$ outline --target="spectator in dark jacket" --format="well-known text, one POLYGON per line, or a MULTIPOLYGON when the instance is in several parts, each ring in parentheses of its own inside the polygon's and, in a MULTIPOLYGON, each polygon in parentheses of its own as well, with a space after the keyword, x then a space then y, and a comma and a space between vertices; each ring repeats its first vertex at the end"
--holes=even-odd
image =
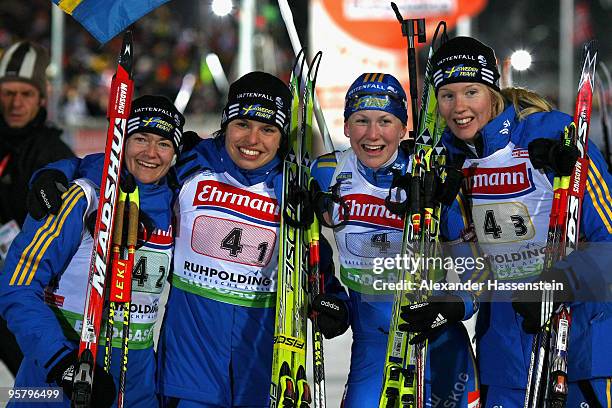
MULTIPOLYGON (((74 156, 73 151, 59 138, 62 131, 46 123, 46 110, 47 84, 45 72, 49 63, 48 53, 41 46, 24 40, 15 44, 8 48, 0 60, 0 254, 0 270, 2 265, 2 258, 7 249, 11 239, 21 226, 26 216, 26 198, 29 180, 35 170, 51 162, 74 156)), ((6 330, 6 322, 0 319, 0 357, 14 375, 18 369, 22 356, 13 336, 6 330)))

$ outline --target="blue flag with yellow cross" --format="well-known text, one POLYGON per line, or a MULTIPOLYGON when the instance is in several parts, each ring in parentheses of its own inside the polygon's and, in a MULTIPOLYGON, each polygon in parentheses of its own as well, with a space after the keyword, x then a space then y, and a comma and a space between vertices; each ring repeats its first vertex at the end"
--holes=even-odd
POLYGON ((99 42, 103 44, 107 42, 135 21, 159 6, 167 2, 169 0, 51 0, 65 12, 71 15, 91 33, 99 42))

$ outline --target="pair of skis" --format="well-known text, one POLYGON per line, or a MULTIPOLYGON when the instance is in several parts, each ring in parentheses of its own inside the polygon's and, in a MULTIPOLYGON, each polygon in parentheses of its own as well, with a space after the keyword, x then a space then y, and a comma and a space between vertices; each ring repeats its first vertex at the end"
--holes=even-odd
MULTIPOLYGON (((129 200, 120 191, 120 180, 127 123, 130 113, 133 90, 132 70, 133 66, 133 46, 131 30, 125 32, 116 74, 112 78, 107 116, 109 120, 102 177, 96 221, 93 237, 93 245, 86 296, 85 309, 79 347, 79 359, 75 374, 72 406, 80 408, 89 408, 104 305, 109 284, 108 271, 114 263, 117 271, 125 269, 125 273, 117 273, 110 285, 116 288, 111 299, 112 303, 121 301, 123 305, 124 321, 123 334, 124 355, 122 361, 118 400, 119 407, 123 406, 125 390, 125 374, 127 367, 127 335, 129 331, 129 300, 130 292, 126 286, 131 285, 131 269, 128 264, 133 262, 133 254, 135 246, 134 224, 132 213, 136 215, 136 232, 138 212, 133 203, 138 193, 132 193, 129 200), (117 207, 125 208, 125 204, 117 204, 121 197, 129 203, 130 220, 128 224, 130 240, 123 246, 119 240, 122 234, 116 234, 115 223, 122 227, 123 223, 117 207), (128 258, 122 261, 118 256, 112 261, 111 246, 115 255, 120 255, 124 246, 127 247, 128 258), (117 291, 122 284, 124 289, 117 291)), ((110 349, 113 329, 112 320, 106 334, 106 354, 105 369, 110 369, 110 349)), ((114 316, 114 308, 110 309, 114 316)))
MULTIPOLYGON (((579 238, 581 210, 588 175, 589 161, 587 156, 588 140, 597 56, 596 41, 591 41, 584 46, 582 70, 578 88, 574 118, 574 122, 566 130, 562 141, 567 145, 573 144, 578 148, 580 155, 571 176, 555 176, 553 184, 554 194, 550 217, 544 265, 544 270, 550 269, 556 261, 560 260, 577 248, 579 238)), ((569 336, 571 325, 571 311, 569 307, 562 304, 557 311, 553 310, 554 291, 543 291, 541 313, 541 328, 534 338, 530 360, 527 389, 524 404, 526 408, 546 407, 563 408, 566 404, 568 390, 567 377, 569 336)))
MULTIPOLYGON (((434 271, 429 270, 427 259, 436 256, 441 206, 434 198, 436 178, 445 180, 445 152, 441 142, 441 136, 445 126, 445 120, 437 113, 437 102, 433 84, 431 58, 441 29, 441 43, 447 40, 445 23, 441 22, 436 29, 430 50, 425 74, 423 95, 417 122, 416 95, 416 62, 413 37, 418 36, 420 43, 425 41, 425 23, 424 19, 414 20, 403 20, 396 5, 391 3, 396 15, 402 26, 402 34, 408 38, 409 77, 414 127, 417 131, 410 170, 402 177, 395 177, 387 202, 389 206, 392 202, 404 217, 404 225, 401 255, 412 254, 420 266, 413 275, 404 268, 398 271, 398 282, 416 282, 416 287, 420 287, 420 282, 432 278, 434 271), (407 199, 403 204, 394 203, 392 195, 401 195, 403 189, 407 199)), ((430 294, 420 290, 399 289, 395 292, 389 332, 382 387, 379 403, 379 408, 425 408, 426 400, 425 372, 427 357, 427 339, 410 345, 414 335, 399 330, 401 308, 413 303, 425 301, 430 294)))
POLYGON ((306 356, 308 292, 312 297, 322 291, 322 280, 319 273, 319 225, 307 198, 312 180, 310 176, 310 164, 313 156, 312 124, 315 81, 322 54, 318 52, 313 59, 310 68, 304 70, 306 57, 303 51, 298 54, 292 74, 290 85, 292 100, 288 150, 283 166, 283 181, 282 212, 280 229, 277 295, 270 402, 270 408, 308 408, 314 401, 314 408, 325 408, 325 391, 322 336, 318 328, 316 316, 312 319, 313 336, 314 394, 306 380, 306 356))

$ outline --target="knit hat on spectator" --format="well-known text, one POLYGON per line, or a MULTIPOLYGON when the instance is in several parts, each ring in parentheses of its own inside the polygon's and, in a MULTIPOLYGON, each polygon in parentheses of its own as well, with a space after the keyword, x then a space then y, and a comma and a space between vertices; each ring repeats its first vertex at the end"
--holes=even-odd
POLYGON ((5 51, 0 60, 0 82, 15 81, 20 81, 28 83, 37 88, 43 98, 46 96, 46 90, 47 86, 46 77, 46 70, 49 64, 49 56, 46 50, 39 45, 28 41, 22 41, 14 44, 5 51))
POLYGON ((179 153, 182 142, 183 130, 183 126, 185 122, 184 116, 179 112, 170 100, 163 96, 151 95, 144 95, 132 101, 130 117, 128 121, 127 136, 128 137, 136 133, 152 133, 162 137, 171 141, 175 150, 175 153, 179 153))
POLYGON ((229 90, 227 103, 223 111, 220 128, 224 129, 230 121, 241 118, 248 119, 276 126, 285 137, 288 133, 292 95, 287 85, 278 78, 268 73, 256 71, 246 74, 231 84, 229 90))
POLYGON ((481 83, 498 91, 500 90, 498 82, 500 75, 497 68, 497 63, 494 51, 489 47, 476 39, 469 37, 456 37, 449 40, 441 46, 433 55, 431 59, 433 67, 433 77, 436 95, 441 86, 452 83, 467 82, 472 82, 481 83))

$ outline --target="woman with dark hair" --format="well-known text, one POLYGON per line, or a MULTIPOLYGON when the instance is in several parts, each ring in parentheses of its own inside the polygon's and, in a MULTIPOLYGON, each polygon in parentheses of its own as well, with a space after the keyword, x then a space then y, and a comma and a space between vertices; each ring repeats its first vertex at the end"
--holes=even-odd
MULTIPOLYGON (((214 138, 202 140, 182 156, 177 167, 181 186, 175 206, 177 219, 172 287, 160 340, 159 357, 159 390, 167 405, 182 407, 268 407, 272 368, 272 357, 277 283, 278 241, 282 200, 282 151, 287 142, 292 97, 288 87, 279 79, 264 72, 251 72, 231 84, 227 103, 223 111, 220 130, 214 138)), ((323 245, 321 270, 332 268, 328 246, 323 245)))

